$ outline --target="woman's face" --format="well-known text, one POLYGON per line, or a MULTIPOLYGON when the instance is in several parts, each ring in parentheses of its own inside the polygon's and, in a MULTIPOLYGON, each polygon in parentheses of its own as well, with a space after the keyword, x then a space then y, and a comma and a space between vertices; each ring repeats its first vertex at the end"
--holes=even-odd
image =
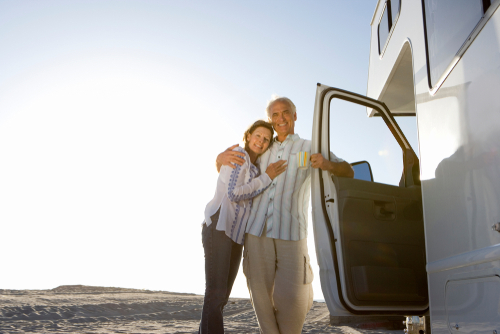
POLYGON ((271 131, 264 127, 258 127, 252 133, 247 135, 248 146, 250 150, 258 155, 260 155, 266 151, 271 141, 271 131))

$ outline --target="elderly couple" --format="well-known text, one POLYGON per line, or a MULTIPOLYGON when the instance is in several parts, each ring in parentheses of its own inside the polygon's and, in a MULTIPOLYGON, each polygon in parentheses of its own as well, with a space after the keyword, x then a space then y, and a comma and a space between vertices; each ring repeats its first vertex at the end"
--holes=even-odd
MULTIPOLYGON (((307 222, 310 193, 310 169, 298 169, 296 152, 311 152, 311 141, 300 138, 293 130, 297 116, 295 106, 289 98, 279 97, 270 101, 266 109, 269 123, 261 120, 255 122, 244 134, 244 149, 236 145, 218 155, 216 162, 220 173, 214 198, 206 205, 202 236, 205 258, 206 288, 199 333, 206 334, 224 333, 223 318, 223 309, 227 302, 240 265, 243 246, 244 250, 243 267, 261 334, 288 334, 301 333, 306 314, 312 305, 313 297, 312 284, 313 276, 307 248, 307 222)), ((310 167, 329 171, 338 176, 353 177, 354 173, 349 163, 331 154, 331 161, 319 154, 312 154, 310 158, 310 167)))

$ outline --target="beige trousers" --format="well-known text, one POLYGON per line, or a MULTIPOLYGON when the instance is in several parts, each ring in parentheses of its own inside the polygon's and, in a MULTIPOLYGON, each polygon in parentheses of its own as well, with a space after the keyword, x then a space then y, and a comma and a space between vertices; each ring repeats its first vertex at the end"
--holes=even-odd
POLYGON ((300 334, 307 314, 312 305, 313 299, 312 281, 313 277, 307 247, 307 239, 296 241, 288 241, 269 238, 265 236, 257 237, 246 233, 243 265, 243 269, 246 276, 252 303, 255 310, 261 333, 266 334, 300 334))

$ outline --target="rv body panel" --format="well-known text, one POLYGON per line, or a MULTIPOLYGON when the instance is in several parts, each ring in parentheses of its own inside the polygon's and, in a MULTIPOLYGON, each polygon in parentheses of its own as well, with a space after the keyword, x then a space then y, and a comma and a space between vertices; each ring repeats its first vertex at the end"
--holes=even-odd
MULTIPOLYGON (((486 254, 500 244, 500 234, 492 229, 492 225, 500 221, 500 99, 497 93, 500 89, 500 11, 496 0, 491 5, 488 20, 464 42, 469 44, 463 46, 440 86, 433 86, 429 77, 427 52, 429 52, 425 37, 423 1, 402 1, 400 16, 383 55, 376 53, 377 39, 377 20, 373 19, 368 89, 367 95, 385 102, 389 106, 394 105, 392 112, 399 112, 395 103, 387 95, 388 88, 394 85, 392 74, 399 68, 398 58, 407 44, 411 45, 413 76, 405 81, 407 85, 413 80, 415 95, 414 101, 418 126, 418 135, 426 243, 427 268, 437 268, 428 272, 430 291, 431 317, 440 313, 433 307, 445 304, 444 291, 449 275, 476 270, 474 266, 465 266, 469 254, 480 254, 482 249, 487 249, 486 254)), ((481 269, 498 269, 498 257, 483 256, 481 269)), ((377 6, 379 17, 383 6, 377 6)))
MULTIPOLYGON (((500 260, 484 262, 479 264, 446 270, 441 270, 429 273, 429 279, 430 311, 432 327, 432 333, 481 333, 488 334, 498 330, 500 323, 499 303, 500 297, 500 260)), ((459 261, 467 262, 463 256, 459 261)))
POLYGON ((500 222, 500 102, 498 92, 500 88, 500 11, 497 11, 488 22, 435 94, 431 95, 427 87, 417 94, 417 118, 418 122, 421 164, 421 175, 425 216, 428 264, 456 255, 499 244, 500 234, 491 228, 493 224, 500 222))

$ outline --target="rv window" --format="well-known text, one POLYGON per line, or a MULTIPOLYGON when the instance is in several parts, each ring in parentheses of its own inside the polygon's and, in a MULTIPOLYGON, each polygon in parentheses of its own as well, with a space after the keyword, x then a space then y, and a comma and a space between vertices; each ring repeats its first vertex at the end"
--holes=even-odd
POLYGON ((491 1, 489 0, 482 0, 483 4, 483 12, 486 12, 490 6, 491 5, 491 1))
POLYGON ((388 8, 386 7, 384 11, 383 15, 378 27, 379 47, 379 54, 381 54, 383 50, 388 37, 390 28, 389 21, 388 8))
POLYGON ((382 53, 386 44, 391 31, 395 25, 398 18, 400 10, 401 0, 387 0, 378 28, 379 48, 379 54, 383 54, 382 53))
POLYGON ((392 25, 394 25, 399 15, 400 7, 400 0, 392 0, 390 1, 391 7, 392 25))
POLYGON ((425 0, 424 4, 427 41, 428 65, 428 69, 430 77, 430 84, 433 88, 452 62, 460 49, 481 19, 484 13, 491 3, 487 0, 425 0))

